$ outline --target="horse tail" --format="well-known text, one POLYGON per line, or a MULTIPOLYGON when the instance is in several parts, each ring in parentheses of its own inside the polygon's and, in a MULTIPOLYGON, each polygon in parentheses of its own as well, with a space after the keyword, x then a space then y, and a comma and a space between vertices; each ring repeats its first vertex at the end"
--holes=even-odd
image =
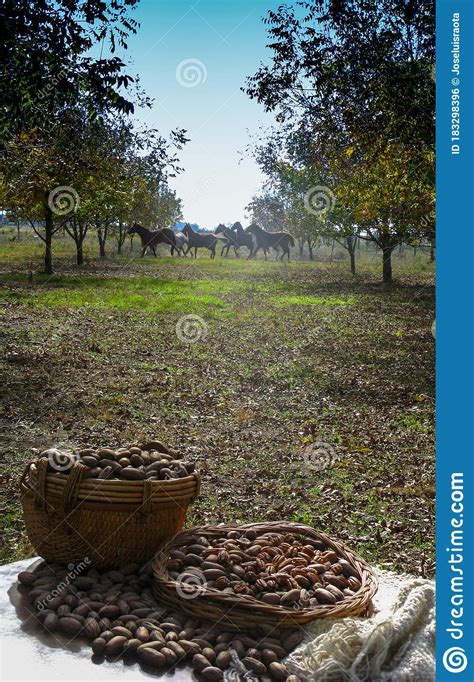
POLYGON ((171 248, 176 248, 176 244, 175 231, 170 228, 163 228, 163 229, 162 233, 164 238, 164 242, 171 246, 171 248))

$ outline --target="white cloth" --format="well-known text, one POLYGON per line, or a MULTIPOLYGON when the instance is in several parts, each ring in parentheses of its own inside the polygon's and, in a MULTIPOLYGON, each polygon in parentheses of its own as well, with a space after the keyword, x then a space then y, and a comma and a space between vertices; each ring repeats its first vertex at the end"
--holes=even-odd
POLYGON ((432 682, 435 678, 435 586, 434 581, 378 570, 379 589, 374 599, 375 613, 371 618, 342 618, 317 620, 307 626, 305 641, 284 661, 291 672, 310 682, 415 682, 432 682))

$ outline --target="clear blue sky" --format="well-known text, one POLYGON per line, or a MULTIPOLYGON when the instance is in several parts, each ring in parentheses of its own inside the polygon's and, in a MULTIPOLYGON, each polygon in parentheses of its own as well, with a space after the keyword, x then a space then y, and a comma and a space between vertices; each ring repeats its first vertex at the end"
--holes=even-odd
POLYGON ((254 73, 262 60, 268 60, 267 40, 262 18, 268 9, 275 8, 280 0, 142 0, 133 15, 141 24, 138 34, 129 41, 129 55, 133 64, 130 72, 139 74, 143 88, 155 101, 152 111, 139 111, 138 118, 166 133, 176 127, 185 127, 191 140, 181 154, 183 174, 171 182, 184 202, 184 219, 210 228, 221 222, 244 221, 244 208, 261 183, 262 177, 254 162, 247 158, 239 164, 239 151, 244 151, 249 139, 248 131, 255 132, 261 124, 270 125, 274 118, 264 112, 262 106, 248 98, 240 89, 245 83, 245 77, 254 73), (186 64, 178 67, 184 60, 193 60, 186 71, 186 64), (195 87, 185 87, 195 82, 195 87))

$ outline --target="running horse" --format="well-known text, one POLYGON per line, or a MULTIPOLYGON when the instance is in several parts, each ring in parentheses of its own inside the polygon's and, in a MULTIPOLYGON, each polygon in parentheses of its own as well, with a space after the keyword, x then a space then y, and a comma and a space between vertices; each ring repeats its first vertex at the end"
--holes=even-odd
POLYGON ((179 231, 174 233, 175 241, 175 246, 171 246, 171 254, 173 257, 175 249, 179 257, 180 256, 186 256, 185 248, 188 244, 188 239, 183 233, 179 231))
POLYGON ((132 227, 127 230, 128 235, 138 234, 141 241, 142 249, 141 258, 145 255, 147 248, 151 248, 155 257, 156 257, 156 246, 162 243, 168 244, 170 246, 173 254, 173 249, 177 249, 174 231, 170 228, 165 227, 155 231, 150 230, 135 222, 132 227))
POLYGON ((226 250, 225 257, 227 257, 231 246, 233 246, 236 257, 239 257, 239 248, 242 246, 246 246, 251 252, 253 244, 251 235, 246 234, 240 222, 237 222, 229 228, 224 226, 223 224, 219 224, 215 231, 215 235, 221 233, 227 239, 227 243, 223 247, 221 251, 221 256, 223 256, 226 250))
POLYGON ((215 258, 215 251, 218 242, 224 241, 228 241, 214 233, 206 232, 208 233, 199 233, 194 231, 189 223, 186 223, 183 229, 183 234, 185 234, 188 240, 188 247, 186 253, 194 249, 194 258, 197 258, 197 248, 206 248, 211 251, 211 259, 215 258))
POLYGON ((277 251, 277 258, 280 246, 283 252, 280 258, 281 262, 286 254, 289 262, 290 258, 290 247, 295 245, 294 237, 288 232, 269 232, 265 230, 258 225, 254 223, 245 229, 245 232, 251 236, 253 241, 253 247, 248 259, 253 258, 262 247, 265 253, 265 260, 267 259, 266 250, 272 248, 277 251))

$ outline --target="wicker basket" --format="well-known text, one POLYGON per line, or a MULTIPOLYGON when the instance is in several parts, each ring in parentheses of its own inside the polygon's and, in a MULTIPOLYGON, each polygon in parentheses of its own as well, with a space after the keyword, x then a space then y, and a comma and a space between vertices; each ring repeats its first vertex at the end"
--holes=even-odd
POLYGON ((345 546, 308 526, 289 522, 279 521, 277 522, 248 524, 243 526, 231 525, 207 526, 184 531, 161 547, 156 556, 153 564, 154 578, 154 594, 161 603, 202 619, 217 622, 224 627, 234 630, 250 630, 261 624, 265 624, 284 628, 302 625, 319 618, 370 615, 372 611, 372 598, 378 587, 376 577, 364 560, 345 546), (348 561, 360 576, 361 588, 353 595, 333 605, 322 605, 297 610, 263 603, 253 597, 222 592, 214 588, 201 588, 195 591, 192 598, 186 598, 178 582, 171 578, 167 569, 167 560, 171 550, 191 544, 196 535, 203 536, 210 540, 220 537, 232 530, 247 530, 254 529, 258 536, 268 532, 287 533, 294 533, 312 540, 322 541, 326 546, 348 561))
POLYGON ((88 558, 90 567, 105 568, 117 567, 126 563, 142 563, 152 558, 158 547, 181 530, 184 524, 188 506, 198 497, 200 489, 200 476, 196 473, 182 478, 160 481, 137 481, 84 479, 83 475, 87 468, 79 462, 75 463, 68 475, 48 473, 48 459, 38 459, 28 464, 21 480, 22 506, 27 535, 38 554, 48 561, 61 563, 78 562, 88 558))

